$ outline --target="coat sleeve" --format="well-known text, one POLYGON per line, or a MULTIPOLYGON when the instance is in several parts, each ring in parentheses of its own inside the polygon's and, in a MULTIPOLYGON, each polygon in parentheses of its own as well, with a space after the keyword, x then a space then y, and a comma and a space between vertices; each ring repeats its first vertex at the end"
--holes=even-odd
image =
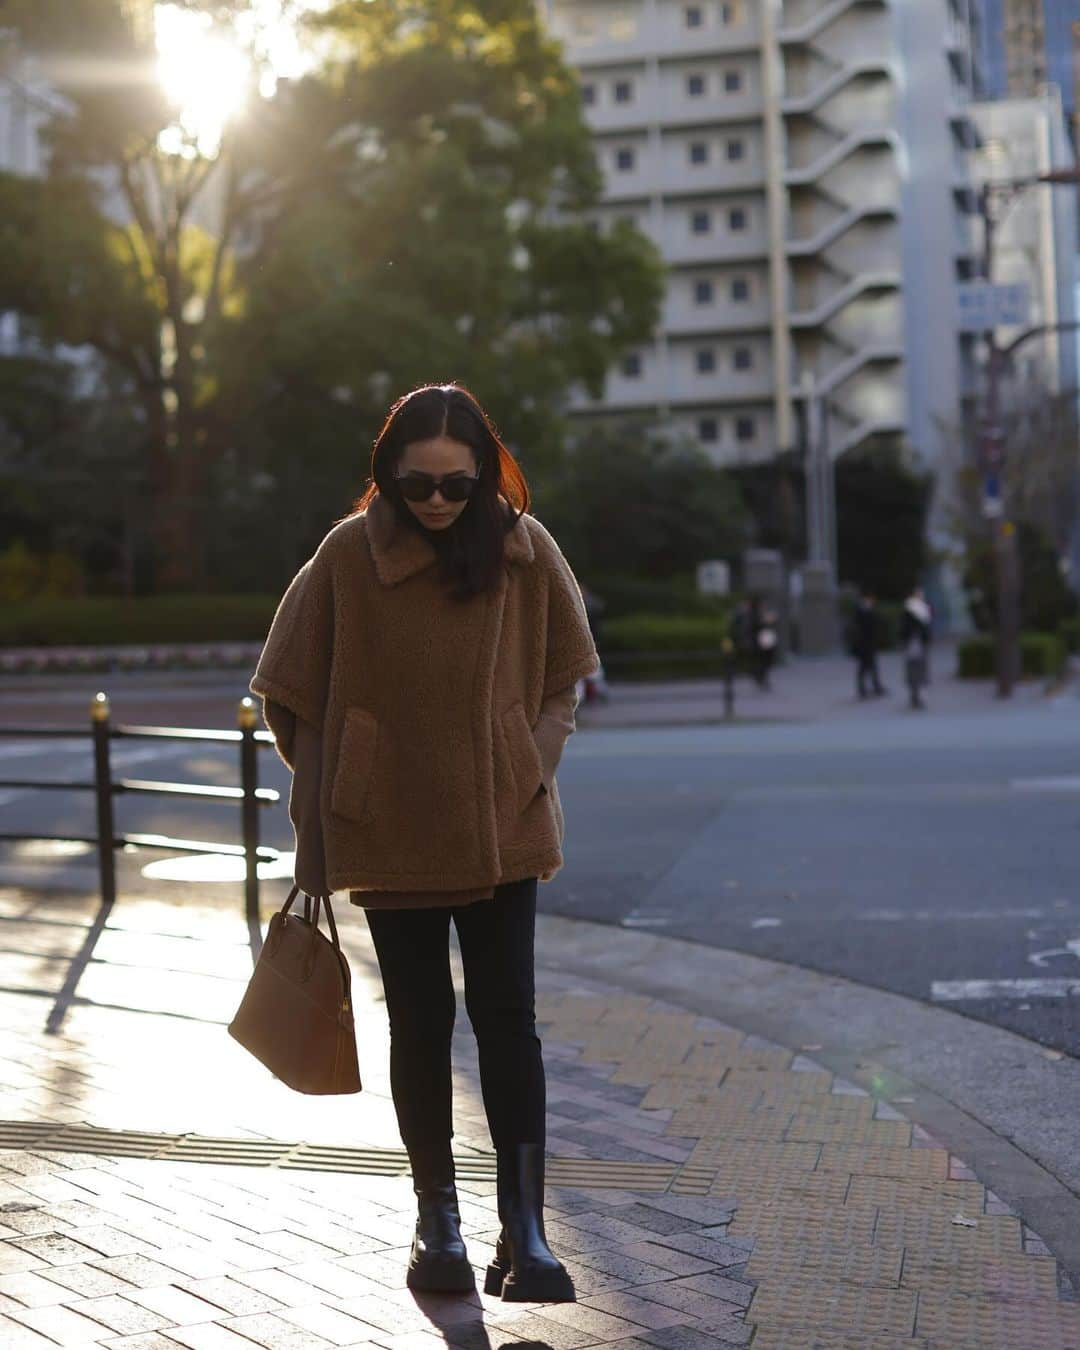
POLYGON ((542 785, 547 792, 551 791, 552 782, 568 737, 576 730, 575 713, 578 703, 577 687, 575 682, 552 694, 543 702, 533 734, 542 760, 542 785))
POLYGON ((600 669, 600 663, 580 587, 566 559, 552 539, 548 579, 547 648, 542 702, 583 677, 600 669))
POLYGON ((304 893, 312 896, 329 894, 326 882, 325 852, 320 812, 320 792, 322 757, 322 733, 304 718, 295 718, 294 767, 288 810, 295 834, 294 879, 304 893))
POLYGON ((320 730, 324 719, 334 638, 334 612, 332 578, 327 558, 321 550, 300 569, 280 600, 249 688, 263 699, 263 717, 274 738, 278 753, 290 769, 294 769, 296 721, 299 717, 320 730))

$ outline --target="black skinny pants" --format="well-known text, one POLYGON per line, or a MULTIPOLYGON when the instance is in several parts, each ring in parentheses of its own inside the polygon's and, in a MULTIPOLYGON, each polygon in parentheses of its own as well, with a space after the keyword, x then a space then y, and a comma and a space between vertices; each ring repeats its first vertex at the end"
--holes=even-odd
POLYGON ((464 972, 466 1009, 477 1040, 483 1103, 496 1150, 518 1143, 545 1143, 546 1089, 540 1042, 535 1030, 534 946, 537 877, 496 886, 493 899, 459 907, 365 911, 381 971, 390 1025, 390 1082, 398 1124, 415 1173, 446 1165, 452 1133, 451 1041, 456 1009, 449 955, 449 925, 452 917, 458 934, 464 972))

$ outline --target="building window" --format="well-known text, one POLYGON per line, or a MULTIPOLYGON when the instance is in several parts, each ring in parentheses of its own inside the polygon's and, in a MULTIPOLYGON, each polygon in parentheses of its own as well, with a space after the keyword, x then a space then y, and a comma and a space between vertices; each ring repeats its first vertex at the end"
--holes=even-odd
POLYGON ((687 5, 684 10, 684 20, 686 28, 699 28, 703 26, 704 18, 702 7, 698 5, 687 5))
POLYGON ((704 95, 706 91, 706 84, 705 75, 696 73, 688 76, 686 82, 686 92, 689 97, 699 97, 704 95))
POLYGON ((721 24, 727 26, 735 23, 735 4, 726 2, 719 5, 719 19, 721 24))
POLYGON ((715 354, 713 348, 701 348, 696 353, 696 368, 698 373, 705 374, 714 372, 716 367, 715 354))
POLYGON ((710 233, 712 225, 711 214, 707 211, 702 210, 693 212, 691 218, 691 223, 692 233, 700 235, 710 233))
POLYGON ((742 278, 735 278, 731 281, 730 290, 731 301, 740 302, 748 300, 750 291, 748 279, 742 278))
POLYGON ((642 364, 640 355, 637 353, 630 353, 623 360, 621 364, 621 370, 624 377, 628 378, 639 378, 642 372, 642 364))
POLYGON ((741 442, 745 442, 754 440, 756 436, 756 427, 755 420, 751 417, 740 417, 736 419, 735 428, 736 439, 741 442))
POLYGON ((615 157, 615 164, 618 171, 632 171, 635 166, 635 151, 631 148, 624 148, 617 149, 615 157))
POLYGON ((707 163, 709 158, 709 147, 707 142, 693 142, 688 146, 689 158, 690 163, 694 165, 702 165, 707 163))
POLYGON ((732 139, 727 142, 726 148, 727 160, 730 162, 743 161, 745 149, 744 142, 740 139, 732 139))
POLYGON ((707 279, 700 279, 695 281, 694 286, 694 300, 697 305, 709 305, 713 303, 714 299, 714 286, 712 281, 707 279))
POLYGON ((631 82, 626 80, 620 80, 615 83, 614 88, 614 98, 616 103, 630 103, 633 99, 633 86, 631 82))
POLYGON ((581 86, 581 93, 582 101, 585 106, 593 106, 596 102, 596 90, 595 85, 589 83, 581 86))
POLYGON ((733 353, 733 366, 736 371, 745 371, 751 369, 753 365, 753 354, 751 349, 746 347, 736 347, 733 353))
POLYGON ((727 70, 724 75, 724 90, 729 93, 740 92, 743 87, 743 79, 742 72, 738 70, 727 70))
POLYGON ((728 221, 730 230, 734 232, 744 231, 747 226, 747 215, 744 208, 732 208, 728 214, 728 221))
POLYGON ((698 426, 698 437, 701 442, 706 442, 715 443, 719 438, 719 428, 717 419, 710 417, 699 419, 698 426))

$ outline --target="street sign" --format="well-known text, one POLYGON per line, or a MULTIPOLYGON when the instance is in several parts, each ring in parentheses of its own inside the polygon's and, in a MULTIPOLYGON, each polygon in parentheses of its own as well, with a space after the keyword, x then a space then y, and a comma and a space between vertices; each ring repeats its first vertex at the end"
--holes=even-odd
POLYGON ((1030 317, 1030 291, 1027 282, 1003 283, 989 283, 982 280, 961 283, 958 287, 959 329, 963 332, 982 332, 1001 326, 1018 326, 1028 324, 1030 317))
POLYGON ((1004 505, 1001 495, 1000 480, 997 474, 992 472, 986 474, 984 481, 983 510, 984 517, 990 519, 998 518, 1003 515, 1004 505))
POLYGON ((725 560, 708 560, 699 563, 697 569, 697 586, 699 593, 706 594, 726 595, 730 593, 730 566, 725 560))

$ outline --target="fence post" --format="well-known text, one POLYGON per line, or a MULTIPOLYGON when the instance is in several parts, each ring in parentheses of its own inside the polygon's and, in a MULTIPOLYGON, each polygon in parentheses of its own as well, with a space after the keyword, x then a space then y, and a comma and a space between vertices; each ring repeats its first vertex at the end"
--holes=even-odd
POLYGON ((111 712, 108 696, 103 692, 98 692, 93 699, 90 710, 92 728, 95 775, 95 788, 100 887, 103 905, 108 908, 114 903, 116 895, 115 860, 115 838, 110 758, 111 712))
POLYGON ((734 644, 731 638, 724 638, 723 643, 724 662, 723 669, 723 698, 725 719, 730 720, 734 719, 734 683, 735 665, 734 644))
POLYGON ((240 699, 238 710, 238 723, 241 733, 242 830, 245 865, 245 914, 252 942, 261 946, 261 931, 258 870, 259 826, 257 790, 258 782, 255 734, 257 720, 254 701, 250 696, 240 699))

